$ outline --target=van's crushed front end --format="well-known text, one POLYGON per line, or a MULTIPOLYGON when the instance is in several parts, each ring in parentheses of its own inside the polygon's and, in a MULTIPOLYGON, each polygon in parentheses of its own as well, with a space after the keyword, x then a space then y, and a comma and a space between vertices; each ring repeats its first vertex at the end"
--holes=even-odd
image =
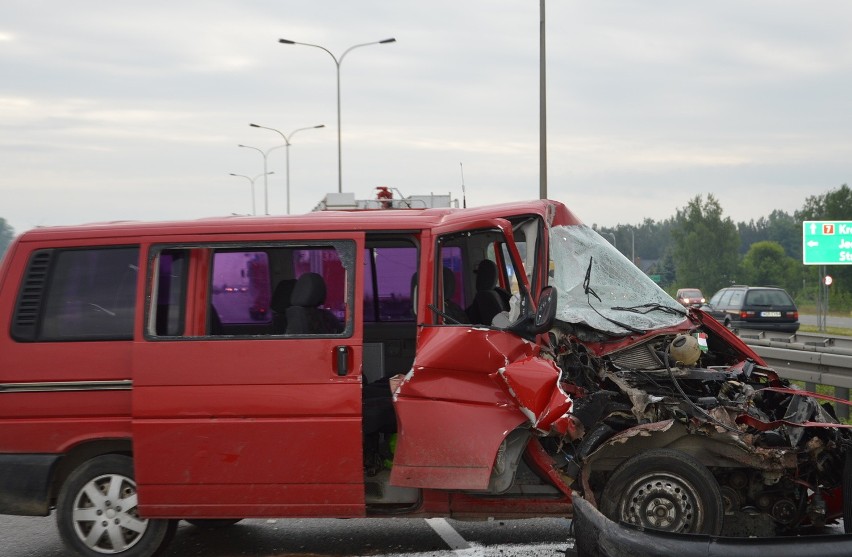
POLYGON ((550 237, 551 281, 560 295, 555 325, 550 334, 550 356, 561 371, 561 390, 572 394, 571 414, 577 423, 568 436, 551 433, 541 440, 565 480, 609 520, 667 532, 744 537, 764 537, 812 532, 845 516, 847 533, 852 524, 852 430, 838 420, 830 403, 849 403, 794 388, 739 339, 700 310, 683 308, 589 227, 578 225, 552 227, 550 237))

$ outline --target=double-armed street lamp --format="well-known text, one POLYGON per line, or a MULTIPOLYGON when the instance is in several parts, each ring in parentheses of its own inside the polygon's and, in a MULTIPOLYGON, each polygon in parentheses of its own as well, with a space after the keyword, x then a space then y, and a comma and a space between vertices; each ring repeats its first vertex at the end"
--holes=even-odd
POLYGON ((265 151, 259 148, 247 145, 239 144, 238 147, 252 149, 259 152, 263 158, 263 168, 264 172, 260 175, 264 175, 264 213, 269 216, 268 197, 268 175, 274 172, 267 172, 267 161, 268 155, 271 151, 286 146, 284 145, 273 146, 265 151))
POLYGON ((330 55, 336 64, 337 76, 337 124, 338 146, 338 193, 342 192, 342 186, 341 125, 341 105, 340 82, 340 67, 346 54, 352 50, 358 48, 372 45, 393 43, 397 39, 391 38, 367 43, 359 44, 350 47, 341 54, 339 58, 334 55, 330 50, 320 45, 298 42, 281 38, 278 43, 293 45, 298 45, 309 46, 321 49, 330 55))
POLYGON ((289 149, 291 144, 290 139, 297 132, 305 130, 323 128, 324 124, 296 129, 288 134, 285 134, 277 129, 252 123, 248 124, 252 127, 270 130, 279 134, 285 140, 286 154, 286 214, 290 214, 290 178, 289 149))
MULTIPOLYGON (((252 214, 256 216, 255 199, 255 180, 264 174, 259 174, 253 177, 254 178, 244 175, 232 173, 229 173, 229 175, 237 177, 242 177, 247 179, 250 183, 251 187, 252 209, 252 214)), ((274 171, 265 173, 266 174, 274 174, 274 171)))

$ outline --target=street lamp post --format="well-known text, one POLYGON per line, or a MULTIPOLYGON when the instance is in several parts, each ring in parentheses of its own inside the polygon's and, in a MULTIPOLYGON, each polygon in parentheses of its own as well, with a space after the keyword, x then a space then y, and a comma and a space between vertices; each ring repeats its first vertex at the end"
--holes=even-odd
POLYGON ((547 199, 547 152, 546 113, 546 65, 545 14, 545 0, 540 0, 540 96, 539 100, 540 104, 540 191, 540 199, 547 199))
POLYGON ((352 50, 358 48, 372 45, 393 43, 397 39, 391 38, 367 43, 359 44, 350 47, 341 54, 339 58, 334 55, 330 50, 320 45, 298 42, 281 38, 278 43, 293 45, 298 45, 309 46, 321 49, 330 55, 336 64, 337 86, 337 124, 338 146, 338 192, 342 194, 342 171, 341 110, 340 75, 340 67, 346 54, 352 50))
MULTIPOLYGON (((252 208, 252 214, 256 216, 255 199, 255 180, 265 174, 259 174, 253 178, 245 175, 237 174, 233 173, 229 173, 229 175, 237 177, 241 177, 245 178, 249 181, 251 186, 252 208)), ((274 174, 274 171, 267 173, 268 174, 274 174)))
POLYGON ((278 130, 273 128, 251 123, 249 125, 252 127, 270 130, 279 134, 285 140, 286 154, 286 214, 290 214, 290 180, 289 149, 291 144, 290 139, 297 132, 305 130, 323 128, 324 124, 296 129, 288 134, 285 134, 278 130))
POLYGON ((259 148, 241 144, 237 147, 252 149, 259 152, 263 156, 263 161, 264 191, 264 212, 267 216, 269 214, 268 199, 268 181, 267 176, 273 172, 267 172, 267 161, 268 155, 272 150, 286 146, 284 145, 280 145, 272 147, 265 151, 264 151, 259 148))

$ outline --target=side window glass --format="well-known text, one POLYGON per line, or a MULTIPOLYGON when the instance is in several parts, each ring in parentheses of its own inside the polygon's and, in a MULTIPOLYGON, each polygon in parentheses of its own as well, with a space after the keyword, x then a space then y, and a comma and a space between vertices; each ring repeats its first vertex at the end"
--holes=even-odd
POLYGON ((315 245, 309 242, 269 244, 261 246, 227 246, 211 244, 177 248, 161 247, 159 254, 152 258, 151 297, 146 334, 156 337, 184 337, 255 338, 263 336, 351 335, 354 327, 353 317, 355 245, 353 241, 331 240, 315 245), (207 294, 207 304, 195 304, 192 316, 187 312, 188 300, 207 294), (193 283, 189 277, 196 277, 203 282, 193 283))
POLYGON ((184 334, 185 320, 186 291, 189 254, 188 250, 165 250, 155 258, 156 264, 157 278, 154 295, 153 319, 154 333, 159 336, 180 336, 184 334))
POLYGON ((718 303, 720 308, 726 308, 729 306, 731 298, 733 292, 729 290, 724 292, 721 297, 718 303))
MULTIPOLYGON (((504 273, 503 277, 506 281, 505 285, 500 285, 513 295, 519 293, 518 277, 515 272, 514 268, 511 264, 511 259, 508 248, 505 244, 500 244, 503 264, 502 268, 504 273)), ((524 251, 520 248, 523 247, 519 243, 518 247, 523 257, 524 251)))
MULTIPOLYGON (((540 256, 544 265, 547 260, 545 254, 539 254, 538 251, 543 251, 543 246, 540 240, 541 221, 539 217, 534 217, 522 221, 514 226, 513 231, 514 239, 520 255, 522 259, 523 271, 518 272, 525 272, 529 283, 534 293, 542 286, 538 284, 538 273, 536 273, 536 267, 540 256)), ((510 261, 508 254, 504 261, 510 261)))
POLYGON ((351 273, 347 273, 347 265, 351 266, 354 260, 344 264, 343 254, 333 247, 308 247, 293 250, 292 258, 295 279, 288 307, 285 312, 286 320, 285 335, 341 335, 351 321, 351 309, 350 296, 353 291, 350 287, 351 273))
POLYGON ((506 247, 507 240, 501 229, 484 229, 450 234, 438 239, 440 268, 435 269, 436 288, 431 301, 443 315, 434 320, 446 324, 459 323, 492 326, 496 317, 510 310, 511 292, 519 293, 518 273, 522 263, 513 261, 506 247))
POLYGON ((736 309, 740 305, 742 301, 743 295, 742 291, 737 291, 732 294, 729 304, 736 309))
POLYGON ((720 291, 715 294, 708 303, 710 306, 717 307, 719 304, 724 291, 720 291))
POLYGON ((256 251, 227 251, 215 253, 213 257, 211 292, 211 304, 223 326, 250 323, 270 324, 272 320, 270 306, 271 296, 269 262, 267 253, 256 251))
POLYGON ((365 249, 365 272, 364 319, 369 322, 388 321, 414 321, 413 298, 413 283, 417 269, 417 249, 414 245, 410 247, 378 247, 365 249))
POLYGON ((138 247, 68 250, 55 252, 47 288, 45 293, 39 340, 46 341, 81 340, 119 340, 132 339, 134 323, 139 251, 138 247))
POLYGON ((441 255, 440 259, 442 267, 439 274, 440 289, 443 295, 439 307, 454 320, 460 323, 468 323, 469 321, 463 308, 466 307, 465 284, 465 266, 463 260, 463 255, 461 247, 451 246, 441 248, 441 255))

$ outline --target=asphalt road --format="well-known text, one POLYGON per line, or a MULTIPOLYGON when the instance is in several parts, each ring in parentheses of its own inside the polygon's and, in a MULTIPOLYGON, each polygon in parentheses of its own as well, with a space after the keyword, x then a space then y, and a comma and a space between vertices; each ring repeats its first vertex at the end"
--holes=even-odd
MULTIPOLYGON (((844 317, 828 316, 826 320, 827 326, 830 327, 847 328, 852 329, 852 317, 844 317)), ((801 315, 800 313, 799 320, 801 324, 816 326, 817 324, 817 315, 801 315)))
MULTIPOLYGON (((496 520, 476 522, 436 519, 395 518, 391 519, 305 519, 245 520, 234 526, 220 530, 203 530, 181 522, 175 537, 161 557, 233 557, 240 556, 263 557, 383 556, 428 557, 458 556, 471 557, 564 557, 566 549, 574 546, 569 531, 570 520, 564 519, 496 520)), ((0 515, 0 554, 4 557, 63 557, 68 556, 57 533, 53 517, 21 517, 0 515)))

